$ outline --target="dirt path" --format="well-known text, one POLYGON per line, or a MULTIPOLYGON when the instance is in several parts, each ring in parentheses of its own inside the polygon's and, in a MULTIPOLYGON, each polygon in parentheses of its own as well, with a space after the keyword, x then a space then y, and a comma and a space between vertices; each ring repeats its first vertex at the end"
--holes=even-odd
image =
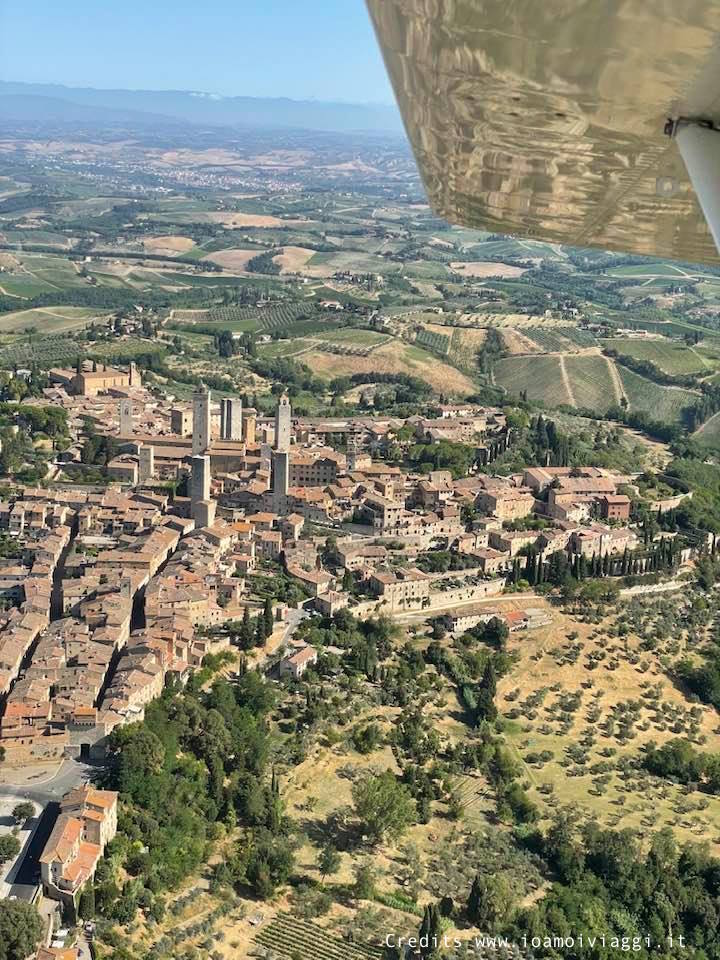
POLYGON ((612 381, 615 392, 615 398, 618 404, 619 405, 625 394, 623 388, 617 369, 613 361, 609 357, 605 357, 606 360, 611 381, 612 381))
POLYGON ((44 278, 39 276, 28 268, 26 264, 23 264, 23 271, 39 283, 48 285, 56 290, 61 290, 61 287, 44 278))
POLYGON ((559 368, 563 383, 571 405, 576 407, 577 403, 571 387, 571 383, 566 370, 565 359, 563 355, 559 355, 559 368))
POLYGON ((707 359, 697 352, 697 350, 692 346, 688 348, 692 354, 702 363, 705 368, 709 368, 714 369, 707 359))
POLYGON ((506 348, 511 355, 537 354, 542 352, 538 344, 533 341, 526 335, 516 328, 503 328, 501 331, 501 336, 506 348))

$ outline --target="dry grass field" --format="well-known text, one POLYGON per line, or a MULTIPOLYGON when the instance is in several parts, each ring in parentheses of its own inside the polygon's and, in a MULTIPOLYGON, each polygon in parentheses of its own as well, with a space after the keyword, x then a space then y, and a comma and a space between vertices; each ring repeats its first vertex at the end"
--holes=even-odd
POLYGON ((512 265, 498 262, 486 261, 454 261, 450 263, 450 268, 457 273, 467 277, 477 277, 481 278, 492 277, 514 278, 522 275, 527 270, 512 265))
POLYGON ((207 255, 201 259, 220 265, 227 269, 237 271, 245 271, 248 261, 263 251, 256 249, 247 250, 232 248, 207 255))
POLYGON ((477 386, 470 378, 452 366, 443 362, 420 348, 394 341, 373 351, 371 355, 366 357, 333 355, 319 351, 313 351, 303 354, 303 362, 317 374, 327 379, 357 373, 408 373, 425 381, 440 392, 461 396, 466 396, 476 392, 477 386))
POLYGON ((290 227, 303 226, 312 221, 293 219, 285 220, 275 216, 260 214, 250 214, 234 212, 214 211, 198 215, 194 218, 201 222, 218 223, 230 229, 235 229, 251 227, 260 228, 268 228, 281 226, 290 227))
MULTIPOLYGON (((500 713, 510 720, 507 738, 522 759, 532 798, 549 814, 565 804, 610 826, 654 831, 669 825, 681 841, 705 841, 720 848, 720 798, 700 793, 687 793, 682 786, 649 776, 638 765, 642 746, 652 740, 662 743, 675 737, 689 737, 697 744, 707 741, 709 749, 717 731, 717 717, 713 708, 691 704, 667 676, 660 659, 670 651, 681 652, 684 642, 675 636, 654 650, 648 650, 647 636, 618 630, 615 615, 595 624, 554 610, 552 627, 511 636, 508 649, 519 658, 510 675, 499 681, 497 702, 500 713)), ((649 624, 659 612, 659 604, 682 605, 683 595, 679 593, 659 599, 647 598, 649 624)))
POLYGON ((184 253, 189 251, 195 246, 195 242, 190 238, 182 236, 157 236, 143 239, 143 245, 146 250, 152 253, 184 253))
POLYGON ((282 253, 272 259, 280 268, 282 273, 293 273, 302 271, 309 260, 314 256, 316 251, 298 246, 284 246, 282 253))

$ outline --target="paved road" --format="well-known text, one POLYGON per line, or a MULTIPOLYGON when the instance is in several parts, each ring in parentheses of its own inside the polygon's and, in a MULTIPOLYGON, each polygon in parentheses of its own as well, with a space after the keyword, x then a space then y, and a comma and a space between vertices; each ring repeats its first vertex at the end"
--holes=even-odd
POLYGON ((9 895, 29 901, 33 898, 35 890, 40 881, 40 869, 39 858, 54 826, 59 812, 59 804, 55 800, 46 806, 41 815, 37 826, 28 845, 20 861, 16 866, 12 874, 10 891, 9 895))
POLYGON ((44 779, 12 783, 12 772, 5 767, 2 771, 0 786, 0 795, 33 800, 43 808, 37 825, 28 845, 8 878, 10 888, 6 895, 23 900, 32 900, 39 881, 40 872, 39 859, 59 813, 59 800, 68 792, 82 783, 89 782, 93 767, 68 758, 55 773, 44 779))
POLYGON ((32 800, 44 805, 58 800, 73 788, 89 780, 94 768, 90 765, 67 758, 55 774, 44 780, 33 781, 13 782, 13 771, 4 767, 0 773, 0 794, 32 800))
POLYGON ((299 609, 290 608, 288 612, 288 617, 286 626, 278 642, 273 645, 272 649, 267 649, 255 662, 256 666, 263 667, 274 654, 288 644, 299 625, 304 619, 312 614, 303 608, 299 609))

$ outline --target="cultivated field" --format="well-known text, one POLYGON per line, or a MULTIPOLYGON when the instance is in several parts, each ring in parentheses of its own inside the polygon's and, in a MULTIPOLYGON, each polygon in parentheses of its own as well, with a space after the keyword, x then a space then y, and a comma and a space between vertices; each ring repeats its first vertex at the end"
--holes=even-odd
POLYGON ((183 236, 159 236, 142 239, 144 248, 150 252, 157 253, 171 252, 175 254, 180 253, 186 253, 195 246, 195 242, 190 238, 183 236))
POLYGON ((510 395, 517 396, 522 392, 527 392, 528 399, 543 402, 546 406, 568 405, 576 406, 567 376, 563 377, 560 358, 556 356, 536 355, 511 357, 499 360, 494 366, 494 379, 497 385, 504 387, 510 395))
POLYGON ((703 424, 693 435, 694 439, 706 445, 717 448, 720 443, 720 413, 717 413, 703 424))
POLYGON ((316 251, 298 246, 285 246, 280 254, 272 259, 280 268, 282 273, 294 273, 302 271, 305 266, 314 255, 316 251))
POLYGON ((229 229, 236 229, 248 227, 260 228, 283 227, 299 227, 306 226, 309 221, 294 219, 284 219, 271 215, 213 211, 200 216, 201 222, 218 223, 229 229))
POLYGON ((595 338, 588 332, 573 326, 555 327, 550 327, 544 326, 529 326, 523 329, 523 334, 536 344, 544 352, 575 352, 579 349, 591 347, 596 343, 595 338))
POLYGON ((671 375, 694 374, 706 374, 712 371, 715 365, 697 349, 678 342, 665 339, 648 340, 609 339, 602 342, 607 346, 615 350, 620 354, 629 356, 637 359, 650 361, 663 371, 671 375))
POLYGON ((505 351, 512 355, 532 354, 542 352, 536 341, 532 339, 518 328, 503 328, 500 333, 505 351))
POLYGON ((619 406, 623 392, 613 364, 602 356, 586 355, 571 355, 562 359, 570 384, 575 403, 578 407, 592 411, 608 409, 611 405, 619 406))
POLYGON ((449 264, 453 271, 467 277, 494 277, 513 278, 521 275, 527 271, 522 268, 501 262, 485 261, 454 261, 449 264))
POLYGON ((85 327, 93 320, 102 320, 106 316, 92 309, 68 306, 58 306, 17 311, 0 315, 0 333, 14 333, 33 328, 44 333, 60 333, 85 327))
POLYGON ((516 313, 477 312, 475 313, 464 313, 459 316, 459 323, 463 325, 505 328, 516 328, 535 327, 541 323, 545 329, 551 328, 573 326, 570 322, 563 320, 516 313))
POLYGON ((319 351, 313 351, 303 354, 302 359, 317 375, 327 379, 357 373, 408 373, 424 380, 439 392, 465 397, 477 391, 476 384, 461 372, 418 347, 393 342, 375 349, 369 357, 344 356, 332 355, 319 351))
POLYGON ((211 262, 230 270, 239 271, 245 271, 249 261, 263 251, 259 249, 243 249, 233 248, 209 254, 201 259, 211 262))
POLYGON ((655 419, 674 421, 679 419, 683 409, 696 399, 697 395, 690 390, 657 384, 600 355, 590 353, 582 355, 557 355, 513 356, 501 359, 494 366, 494 379, 497 385, 505 387, 510 395, 517 396, 523 391, 527 391, 528 399, 542 402, 549 407, 565 404, 602 413, 620 404, 624 395, 630 411, 643 411, 655 419))
POLYGON ((615 364, 617 369, 628 401, 630 410, 643 411, 655 419, 669 421, 675 421, 679 419, 683 408, 695 401, 698 395, 689 390, 675 387, 659 385, 643 377, 624 367, 620 364, 615 364))

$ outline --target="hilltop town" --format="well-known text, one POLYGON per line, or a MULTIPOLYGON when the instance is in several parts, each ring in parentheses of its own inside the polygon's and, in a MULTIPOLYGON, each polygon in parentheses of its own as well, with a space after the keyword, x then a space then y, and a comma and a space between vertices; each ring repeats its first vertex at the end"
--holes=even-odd
MULTIPOLYGON (((281 573, 303 599, 291 604, 279 599, 271 605, 273 622, 292 624, 296 608, 330 617, 346 607, 359 617, 381 614, 441 616, 453 632, 498 616, 491 601, 532 571, 539 584, 558 555, 569 569, 621 576, 649 571, 660 543, 673 550, 674 535, 657 531, 650 544, 630 518, 631 496, 638 497, 637 476, 597 467, 530 467, 509 476, 493 476, 491 459, 512 444, 512 431, 502 410, 469 404, 440 404, 437 417, 324 419, 294 418, 288 396, 280 396, 275 418, 260 418, 237 397, 214 402, 210 391, 201 384, 186 407, 151 402, 133 365, 127 372, 106 368, 90 371, 51 370, 48 397, 66 411, 70 425, 92 421, 97 435, 115 438, 119 454, 106 465, 112 484, 104 492, 59 487, 19 489, 0 505, 0 524, 25 555, 0 567, 0 590, 14 603, 4 616, 0 636, 0 692, 7 697, 0 721, 0 741, 8 764, 73 755, 101 756, 106 739, 116 726, 143 718, 143 707, 162 692, 170 677, 183 682, 208 654, 230 649, 230 634, 211 629, 259 612, 255 579, 281 573), (475 459, 468 475, 454 478, 450 469, 416 473, 388 463, 382 455, 390 437, 408 429, 412 440, 470 444, 475 459), (450 558, 446 571, 432 569, 440 550, 450 558), (187 495, 167 492, 166 482, 182 482, 187 495)), ((645 503, 654 516, 674 510, 686 494, 645 503)), ((671 568, 689 563, 695 551, 684 540, 672 554, 671 568)), ((511 618, 512 630, 544 622, 532 609, 511 618)), ((62 457, 79 456, 84 426, 62 457)), ((300 663, 309 664, 318 652, 308 650, 300 663)))
MULTIPOLYGON (((43 487, 8 483, 0 503, 0 590, 6 607, 0 622, 0 743, 3 781, 33 787, 25 771, 73 762, 58 815, 39 857, 39 890, 73 919, 117 828, 118 792, 90 787, 86 769, 110 763, 123 728, 142 724, 151 705, 170 690, 182 690, 194 675, 239 677, 252 666, 273 683, 292 687, 315 673, 330 654, 314 624, 381 623, 453 642, 493 636, 504 651, 511 636, 557 631, 559 617, 546 597, 557 590, 568 603, 611 603, 622 583, 651 591, 691 570, 700 555, 714 554, 714 537, 689 536, 675 518, 693 491, 666 489, 652 473, 578 463, 554 465, 558 434, 550 419, 519 417, 516 409, 437 400, 430 416, 296 417, 287 393, 277 393, 275 416, 264 415, 238 397, 215 397, 201 382, 186 403, 148 391, 134 362, 124 369, 79 360, 74 369, 52 368, 36 407, 48 403, 64 412, 67 439, 43 487), (108 450, 105 486, 66 482, 63 471, 100 443, 108 450), (495 471, 529 435, 545 456, 545 463, 495 471), (407 458, 418 445, 437 457, 414 469, 407 458), (462 449, 468 454, 462 466, 442 467, 442 456, 462 449)), ((25 404, 14 413, 18 425, 26 424, 25 404)), ((607 433, 600 446, 619 442, 607 433)))

